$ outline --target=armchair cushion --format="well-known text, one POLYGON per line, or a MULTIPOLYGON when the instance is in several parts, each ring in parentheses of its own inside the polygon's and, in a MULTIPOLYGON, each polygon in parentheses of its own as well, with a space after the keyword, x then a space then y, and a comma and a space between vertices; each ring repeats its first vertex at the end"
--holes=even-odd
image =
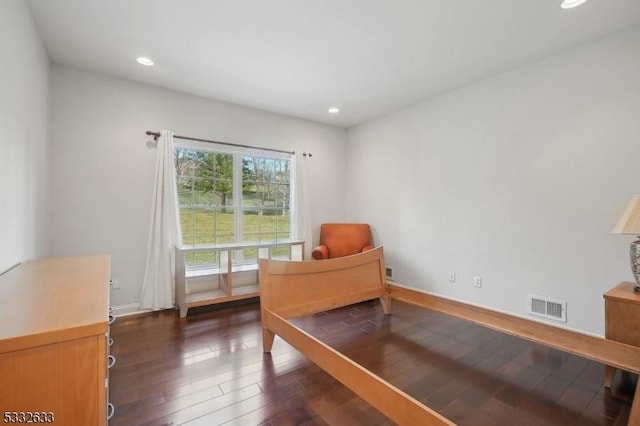
POLYGON ((356 254, 373 248, 371 237, 370 228, 368 224, 347 223, 328 223, 321 225, 319 245, 313 249, 312 256, 315 259, 328 259, 346 256, 356 254))

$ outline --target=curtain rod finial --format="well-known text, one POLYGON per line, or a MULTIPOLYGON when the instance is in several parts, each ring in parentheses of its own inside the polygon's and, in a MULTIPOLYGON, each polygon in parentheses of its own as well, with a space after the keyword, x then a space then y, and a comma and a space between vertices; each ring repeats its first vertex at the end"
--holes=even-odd
POLYGON ((147 131, 146 130, 146 134, 150 136, 153 136, 154 140, 154 141, 158 142, 157 141, 160 136, 160 134, 159 132, 147 131))

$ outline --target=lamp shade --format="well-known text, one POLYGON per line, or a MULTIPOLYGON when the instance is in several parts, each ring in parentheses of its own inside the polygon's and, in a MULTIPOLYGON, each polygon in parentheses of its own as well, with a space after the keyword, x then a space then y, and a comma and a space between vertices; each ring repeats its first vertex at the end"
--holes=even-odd
POLYGON ((635 195, 631 200, 615 226, 610 233, 621 234, 629 234, 640 235, 640 195, 635 195))

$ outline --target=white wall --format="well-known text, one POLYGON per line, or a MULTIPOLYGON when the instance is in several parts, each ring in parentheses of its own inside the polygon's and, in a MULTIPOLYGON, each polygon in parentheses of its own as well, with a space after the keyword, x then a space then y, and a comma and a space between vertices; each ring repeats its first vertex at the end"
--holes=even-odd
POLYGON ((640 192, 640 35, 639 28, 494 77, 349 130, 348 139, 348 218, 372 223, 376 242, 384 245, 387 264, 393 266, 396 281, 450 297, 526 316, 526 297, 529 293, 568 301, 568 327, 598 334, 604 333, 603 292, 624 280, 633 281, 628 260, 628 245, 633 237, 608 234, 631 196, 640 192), (483 277, 483 288, 474 288, 472 282, 475 275, 483 277), (448 283, 449 270, 457 272, 457 283, 448 283))
POLYGON ((310 185, 314 195, 312 218, 315 234, 321 222, 345 220, 346 214, 346 190, 344 186, 346 171, 346 130, 182 94, 171 91, 56 65, 52 69, 52 112, 51 179, 52 197, 49 219, 50 234, 49 249, 52 255, 82 255, 107 253, 112 255, 112 277, 120 279, 122 288, 112 291, 112 306, 124 305, 137 302, 144 270, 156 149, 144 131, 165 128, 173 130, 177 134, 265 147, 312 152, 312 166, 310 172, 310 185))
POLYGON ((46 188, 48 153, 49 107, 49 65, 47 56, 25 2, 18 0, 5 0, 0 2, 0 56, 2 60, 0 69, 0 273, 24 260, 44 255, 44 215, 46 207, 46 188))

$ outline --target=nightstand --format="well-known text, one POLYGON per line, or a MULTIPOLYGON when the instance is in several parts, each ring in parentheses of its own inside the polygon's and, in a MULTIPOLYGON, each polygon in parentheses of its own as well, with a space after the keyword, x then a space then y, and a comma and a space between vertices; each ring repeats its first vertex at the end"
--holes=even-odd
MULTIPOLYGON (((629 282, 623 282, 604 294, 605 304, 605 338, 634 346, 640 346, 640 295, 632 291, 636 284, 629 282)), ((610 366, 606 366, 605 373, 605 387, 610 388, 616 368, 610 366)))

